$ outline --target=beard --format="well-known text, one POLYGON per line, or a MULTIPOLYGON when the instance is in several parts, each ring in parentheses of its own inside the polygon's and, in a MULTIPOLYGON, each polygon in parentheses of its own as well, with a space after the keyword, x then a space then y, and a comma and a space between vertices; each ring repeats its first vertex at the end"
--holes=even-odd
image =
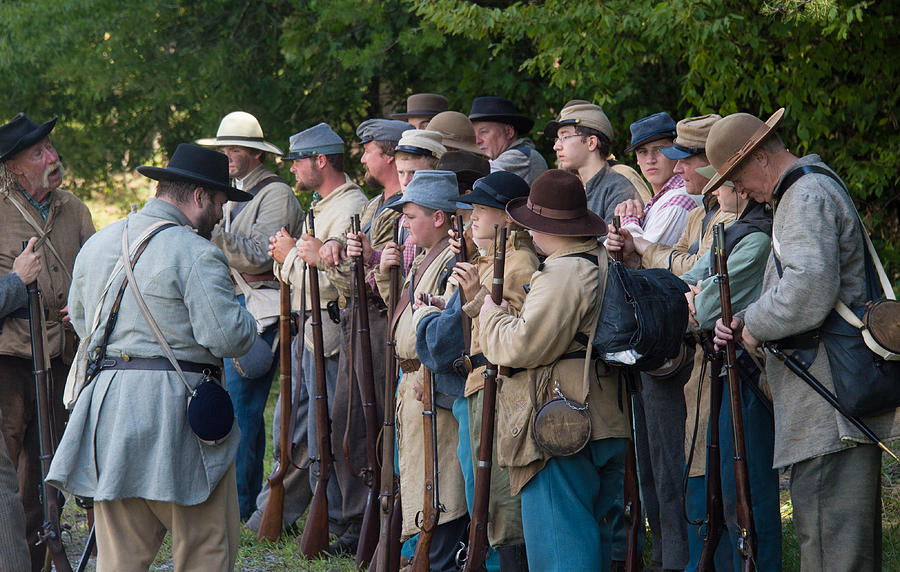
POLYGON ((33 189, 41 189, 52 190, 51 187, 50 178, 54 173, 58 172, 61 179, 64 175, 64 167, 60 161, 56 161, 46 167, 40 175, 35 177, 26 172, 22 174, 28 182, 29 186, 33 189))
POLYGON ((380 189, 384 187, 383 183, 380 181, 372 174, 367 170, 364 177, 364 181, 370 188, 375 189, 380 189))
POLYGON ((196 225, 197 233, 208 240, 211 238, 211 233, 220 219, 218 209, 214 204, 210 203, 198 218, 196 225))
POLYGON ((298 186, 301 191, 317 191, 322 185, 325 177, 320 173, 314 170, 308 177, 298 181, 298 186))

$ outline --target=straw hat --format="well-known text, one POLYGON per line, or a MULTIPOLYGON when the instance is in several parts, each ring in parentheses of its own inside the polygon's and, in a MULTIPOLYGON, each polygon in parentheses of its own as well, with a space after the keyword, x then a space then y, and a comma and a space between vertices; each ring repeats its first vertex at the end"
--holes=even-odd
POLYGON ((215 138, 207 138, 199 139, 195 142, 200 145, 215 146, 239 146, 251 148, 279 155, 283 154, 280 148, 271 143, 265 141, 262 129, 257 119, 251 114, 241 111, 235 111, 225 116, 221 121, 215 138))

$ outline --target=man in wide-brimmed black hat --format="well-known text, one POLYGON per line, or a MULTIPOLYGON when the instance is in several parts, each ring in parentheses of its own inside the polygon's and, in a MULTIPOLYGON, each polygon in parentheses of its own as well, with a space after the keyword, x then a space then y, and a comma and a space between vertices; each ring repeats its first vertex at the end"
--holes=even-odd
POLYGON ((196 415, 200 391, 225 392, 220 389, 222 360, 246 354, 256 338, 256 319, 237 302, 225 254, 208 240, 227 200, 248 201, 250 195, 229 185, 227 156, 216 151, 184 143, 177 148, 166 167, 137 167, 140 173, 159 182, 156 193, 140 211, 102 229, 86 242, 76 260, 69 299, 72 323, 79 336, 88 343, 88 356, 101 347, 102 369, 90 383, 66 396, 72 414, 46 479, 56 487, 94 500, 99 570, 148 569, 167 531, 171 534, 175 567, 180 570, 233 570, 238 547, 240 525, 234 461, 240 435, 229 399, 208 403, 207 416, 196 415), (116 295, 126 279, 121 269, 123 251, 136 261, 115 321, 106 326, 116 295))
MULTIPOLYGON (((72 194, 59 189, 63 175, 62 163, 49 138, 57 119, 38 124, 21 113, 0 128, 0 218, 3 222, 3 231, 0 235, 0 276, 11 272, 14 260, 23 250, 22 243, 36 236, 38 240, 29 247, 38 253, 43 265, 36 282, 43 295, 47 328, 45 346, 51 358, 51 402, 60 403, 68 361, 63 358, 74 343, 74 335, 68 325, 67 298, 75 257, 82 245, 94 231, 89 209, 72 194)), ((0 376, 4 381, 0 386, 0 413, 3 419, 3 434, 16 469, 26 515, 26 533, 33 547, 43 519, 39 496, 40 478, 38 432, 33 385, 31 343, 27 306, 23 297, 20 304, 0 322, 0 376)), ((32 564, 38 568, 42 567, 44 550, 42 545, 32 549, 32 564)), ((51 414, 61 431, 65 415, 61 407, 51 414)))
POLYGON ((474 127, 477 145, 491 160, 492 167, 496 170, 509 171, 520 176, 530 185, 542 173, 548 169, 546 161, 535 148, 533 142, 526 137, 534 123, 532 119, 520 114, 512 102, 504 98, 495 96, 483 96, 474 99, 468 116, 474 127))

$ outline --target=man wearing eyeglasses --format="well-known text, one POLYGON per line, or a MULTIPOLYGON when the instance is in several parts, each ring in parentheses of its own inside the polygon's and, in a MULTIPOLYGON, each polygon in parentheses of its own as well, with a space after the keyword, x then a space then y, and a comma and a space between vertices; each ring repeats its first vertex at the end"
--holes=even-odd
POLYGON ((641 200, 633 184, 623 175, 614 171, 608 161, 610 156, 613 137, 613 128, 608 118, 599 106, 588 103, 565 106, 557 119, 548 123, 545 129, 545 135, 556 139, 553 147, 557 155, 557 161, 560 168, 576 172, 585 187, 588 208, 608 222, 612 222, 616 205, 630 199, 641 200))

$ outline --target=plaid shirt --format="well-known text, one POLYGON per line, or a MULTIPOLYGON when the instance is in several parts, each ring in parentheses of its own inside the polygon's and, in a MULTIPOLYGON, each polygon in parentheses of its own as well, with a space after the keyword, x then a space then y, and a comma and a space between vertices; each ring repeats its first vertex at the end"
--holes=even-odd
POLYGON ((668 191, 685 186, 685 182, 680 175, 674 174, 666 183, 644 206, 644 212, 645 216, 642 218, 632 215, 627 216, 622 219, 622 227, 631 224, 643 227, 646 216, 654 204, 659 204, 664 206, 671 205, 676 205, 681 206, 688 210, 695 208, 697 204, 694 200, 684 196, 674 197, 671 201, 661 202, 660 201, 668 191))

